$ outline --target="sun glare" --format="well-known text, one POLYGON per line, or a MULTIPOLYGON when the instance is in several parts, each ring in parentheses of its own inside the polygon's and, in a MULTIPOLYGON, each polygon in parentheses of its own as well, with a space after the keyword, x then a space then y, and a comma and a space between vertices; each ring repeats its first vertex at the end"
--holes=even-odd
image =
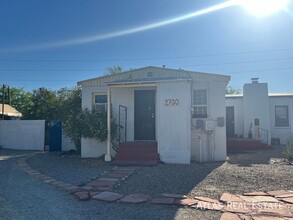
POLYGON ((256 16, 264 16, 273 14, 278 12, 282 10, 285 10, 289 0, 238 0, 239 4, 250 13, 256 16))

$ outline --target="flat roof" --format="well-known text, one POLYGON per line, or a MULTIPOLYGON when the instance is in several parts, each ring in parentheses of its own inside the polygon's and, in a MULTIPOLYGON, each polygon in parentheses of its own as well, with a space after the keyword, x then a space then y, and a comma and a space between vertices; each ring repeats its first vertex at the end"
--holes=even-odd
POLYGON ((226 94, 225 97, 228 98, 239 98, 243 97, 243 94, 226 94))
MULTIPOLYGON (((269 93, 268 96, 271 97, 289 97, 293 96, 293 93, 269 93)), ((243 96, 243 94, 226 94, 225 97, 228 98, 242 98, 243 96)))
POLYGON ((272 97, 288 96, 293 96, 293 93, 269 93, 269 96, 272 97))

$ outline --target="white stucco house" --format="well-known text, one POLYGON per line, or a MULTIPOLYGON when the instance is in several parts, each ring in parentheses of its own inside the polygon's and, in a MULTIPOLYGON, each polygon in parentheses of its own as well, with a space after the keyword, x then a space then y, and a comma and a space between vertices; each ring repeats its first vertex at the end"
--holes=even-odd
POLYGON ((91 139, 82 139, 81 146, 81 157, 97 157, 105 155, 105 161, 116 160, 131 160, 135 162, 141 160, 151 160, 155 159, 149 154, 156 154, 162 162, 169 163, 189 164, 192 160, 201 161, 224 161, 226 157, 225 96, 225 88, 230 80, 229 76, 196 72, 179 69, 173 69, 150 66, 113 75, 109 75, 77 82, 82 88, 82 106, 89 109, 94 108, 101 112, 108 111, 108 132, 111 128, 110 120, 114 117, 118 127, 119 148, 114 148, 109 131, 107 142, 99 143, 91 139))
POLYGON ((253 78, 251 83, 244 84, 243 89, 243 94, 230 95, 226 95, 226 114, 227 137, 249 138, 249 131, 251 131, 252 138, 260 140, 264 143, 271 144, 277 143, 286 144, 288 140, 293 136, 293 93, 268 93, 268 83, 259 83, 257 78, 253 78))

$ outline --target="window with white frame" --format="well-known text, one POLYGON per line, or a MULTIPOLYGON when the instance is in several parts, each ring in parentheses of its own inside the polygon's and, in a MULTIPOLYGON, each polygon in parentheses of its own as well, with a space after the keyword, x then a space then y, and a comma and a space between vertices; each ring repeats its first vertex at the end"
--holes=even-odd
POLYGON ((94 94, 93 100, 94 102, 94 109, 97 110, 98 113, 106 113, 107 111, 107 95, 105 94, 94 94))
POLYGON ((207 118, 207 90, 205 89, 197 89, 193 91, 193 117, 196 118, 207 118))
POLYGON ((275 126, 278 127, 284 127, 289 126, 289 121, 288 106, 284 105, 279 105, 281 106, 275 106, 275 126))

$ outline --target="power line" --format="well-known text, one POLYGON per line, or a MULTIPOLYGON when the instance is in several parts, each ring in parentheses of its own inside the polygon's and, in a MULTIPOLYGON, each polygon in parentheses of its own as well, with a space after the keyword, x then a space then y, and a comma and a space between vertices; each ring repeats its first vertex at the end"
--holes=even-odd
POLYGON ((20 82, 24 81, 25 82, 60 82, 58 81, 63 82, 68 81, 73 82, 71 81, 76 82, 80 80, 81 79, 76 80, 70 79, 72 80, 66 79, 67 80, 63 79, 58 80, 44 79, 17 79, 13 80, 7 79, 0 79, 0 81, 5 81, 20 82))
POLYGON ((90 61, 88 62, 111 61, 134 61, 155 60, 161 60, 176 59, 197 58, 211 57, 224 56, 236 55, 253 54, 264 53, 271 52, 292 51, 293 51, 293 48, 287 48, 285 49, 262 50, 259 50, 243 52, 222 53, 215 54, 197 55, 180 56, 162 57, 141 58, 127 58, 97 59, 0 59, 0 61, 11 62, 85 62, 90 61))
POLYGON ((235 74, 242 73, 257 72, 264 72, 271 71, 284 70, 288 70, 293 69, 293 67, 283 67, 285 68, 280 68, 264 69, 253 70, 241 71, 231 72, 227 71, 228 74, 235 74))
MULTIPOLYGON (((41 82, 45 81, 54 82, 61 82, 65 81, 76 82, 82 80, 80 79, 63 79, 57 80, 47 79, 17 79, 13 80, 9 79, 0 79, 2 81, 17 81, 34 82, 41 82)), ((287 67, 283 68, 279 68, 263 69, 254 70, 240 71, 226 71, 225 74, 238 74, 242 73, 259 72, 266 72, 270 71, 285 70, 289 70, 293 69, 293 67, 287 67)))
POLYGON ((244 61, 227 62, 221 63, 202 64, 194 65, 188 65, 188 67, 192 67, 205 66, 210 66, 225 65, 240 64, 251 63, 264 62, 275 61, 279 61, 292 60, 293 58, 277 58, 275 59, 262 59, 258 60, 244 61))
MULTIPOLYGON (((291 57, 289 58, 282 58, 268 59, 264 59, 245 61, 226 62, 218 63, 203 64, 191 65, 186 65, 183 67, 193 67, 210 66, 227 65, 242 64, 251 63, 264 62, 277 61, 281 61, 292 60, 293 58, 291 57)), ((69 69, 65 70, 57 69, 46 69, 48 70, 40 69, 30 69, 20 70, 4 69, 0 70, 0 71, 15 72, 33 72, 37 71, 44 72, 48 71, 49 72, 55 72, 53 71, 60 72, 67 71, 82 72, 87 71, 91 72, 104 71, 101 69, 69 69)))
MULTIPOLYGON (((262 44, 267 42, 263 40, 252 40, 248 41, 234 43, 228 42, 222 43, 220 42, 212 44, 211 43, 205 44, 197 44, 199 45, 191 44, 186 44, 185 46, 181 47, 171 47, 151 48, 138 48, 128 49, 130 48, 124 49, 118 49, 120 50, 115 52, 118 53, 129 52, 150 51, 175 50, 190 49, 194 48, 195 49, 202 48, 206 48, 226 46, 233 46, 234 49, 236 45, 237 46, 247 44, 256 44, 259 46, 262 42, 262 44)), ((60 51, 56 52, 46 52, 46 53, 35 51, 32 53, 39 54, 56 54, 54 53, 61 54, 87 54, 104 53, 110 51, 107 49, 100 49, 96 51, 80 51, 76 52, 72 51, 64 51, 64 49, 61 53, 60 51)), ((31 50, 27 52, 14 50, 16 51, 8 51, 4 52, 0 51, 0 55, 7 54, 32 54, 31 50)), ((279 38, 274 40, 279 41, 277 42, 291 41, 291 38, 279 38)))

